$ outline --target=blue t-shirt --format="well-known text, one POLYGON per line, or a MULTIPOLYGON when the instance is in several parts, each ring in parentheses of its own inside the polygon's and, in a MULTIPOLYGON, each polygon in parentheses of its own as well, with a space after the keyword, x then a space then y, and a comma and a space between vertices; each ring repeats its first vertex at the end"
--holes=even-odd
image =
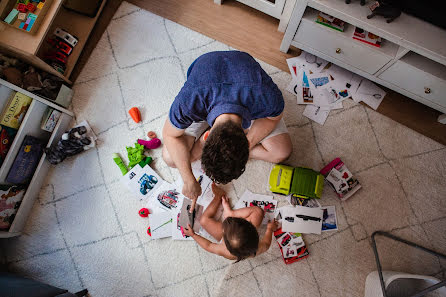
POLYGON ((184 129, 190 126, 193 122, 206 121, 211 126, 219 115, 226 113, 238 114, 242 119, 242 125, 244 129, 249 128, 251 121, 259 118, 274 117, 280 115, 284 108, 284 100, 281 92, 271 78, 249 54, 237 51, 209 52, 196 59, 188 69, 187 80, 171 106, 169 114, 169 119, 174 126, 180 129, 184 129))

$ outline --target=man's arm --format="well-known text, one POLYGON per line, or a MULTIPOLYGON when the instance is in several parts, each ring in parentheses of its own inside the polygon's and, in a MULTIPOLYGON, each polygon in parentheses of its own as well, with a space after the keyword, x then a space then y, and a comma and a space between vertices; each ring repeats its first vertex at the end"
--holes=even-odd
POLYGON ((278 124, 281 119, 282 119, 283 113, 278 116, 274 117, 263 118, 254 120, 254 121, 248 132, 246 136, 247 136, 249 143, 250 149, 251 149, 272 132, 278 124))
POLYGON ((193 200, 193 205, 191 208, 192 210, 195 205, 195 203, 198 196, 201 195, 201 188, 199 184, 196 180, 192 172, 190 161, 190 149, 187 145, 186 140, 184 136, 184 130, 176 128, 171 124, 169 119, 166 119, 163 129, 163 139, 170 156, 170 157, 179 171, 184 183, 183 190, 183 195, 193 200))

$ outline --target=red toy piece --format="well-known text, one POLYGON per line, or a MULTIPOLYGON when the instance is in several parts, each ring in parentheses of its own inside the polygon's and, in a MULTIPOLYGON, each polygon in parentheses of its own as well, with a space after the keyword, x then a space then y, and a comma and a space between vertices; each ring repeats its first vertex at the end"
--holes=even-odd
POLYGON ((161 144, 161 142, 158 138, 154 138, 148 141, 146 140, 138 139, 137 142, 138 144, 143 145, 148 149, 154 149, 158 148, 161 144))
POLYGON ((141 117, 139 109, 136 107, 132 107, 129 111, 129 113, 133 120, 137 123, 139 123, 141 121, 141 117))
POLYGON ((151 235, 151 230, 150 226, 147 230, 147 233, 150 237, 151 235))
POLYGON ((157 138, 157 136, 155 132, 151 131, 150 130, 147 134, 147 135, 150 139, 157 138))
POLYGON ((17 5, 17 9, 19 12, 26 13, 28 9, 27 10, 27 6, 24 4, 20 3, 17 5))
POLYGON ((148 217, 149 213, 150 213, 149 210, 150 209, 145 208, 141 208, 139 211, 139 215, 142 217, 148 217))
POLYGON ((28 3, 28 5, 26 7, 29 11, 33 13, 36 9, 36 6, 31 3, 28 3))

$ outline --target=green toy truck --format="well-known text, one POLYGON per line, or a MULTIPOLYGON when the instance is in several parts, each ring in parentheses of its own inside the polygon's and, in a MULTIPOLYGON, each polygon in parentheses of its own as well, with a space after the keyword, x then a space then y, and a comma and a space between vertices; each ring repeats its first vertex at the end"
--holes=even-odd
POLYGON ((271 192, 286 195, 292 194, 293 196, 306 199, 315 198, 321 198, 324 182, 324 176, 321 174, 309 168, 299 167, 294 168, 290 166, 277 164, 272 168, 269 179, 269 188, 271 192))

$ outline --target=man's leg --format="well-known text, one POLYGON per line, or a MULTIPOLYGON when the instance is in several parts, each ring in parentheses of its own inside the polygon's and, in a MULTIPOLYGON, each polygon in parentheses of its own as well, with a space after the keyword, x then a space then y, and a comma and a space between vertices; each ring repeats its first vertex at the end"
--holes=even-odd
POLYGON ((282 162, 288 158, 292 152, 292 144, 290 136, 288 133, 283 133, 278 135, 268 138, 264 140, 260 143, 255 146, 250 152, 250 158, 255 159, 261 160, 273 163, 278 163, 282 162))
MULTIPOLYGON (((186 144, 190 152, 190 161, 193 162, 201 158, 202 150, 204 143, 203 137, 200 136, 210 127, 206 122, 198 122, 193 124, 186 129, 184 135, 180 137, 182 137, 186 144)), ((162 154, 163 158, 167 165, 171 167, 176 167, 172 160, 166 146, 162 146, 162 154)))

